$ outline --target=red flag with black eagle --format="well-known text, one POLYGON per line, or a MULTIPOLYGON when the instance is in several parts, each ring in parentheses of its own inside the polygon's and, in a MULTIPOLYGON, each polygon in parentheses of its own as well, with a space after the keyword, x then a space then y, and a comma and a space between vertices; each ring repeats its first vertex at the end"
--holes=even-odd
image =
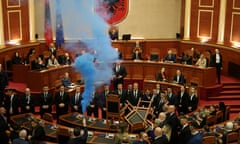
POLYGON ((49 0, 45 0, 45 22, 44 29, 44 33, 46 44, 48 47, 49 45, 49 44, 53 42, 52 26, 51 23, 51 15, 50 11, 49 0))

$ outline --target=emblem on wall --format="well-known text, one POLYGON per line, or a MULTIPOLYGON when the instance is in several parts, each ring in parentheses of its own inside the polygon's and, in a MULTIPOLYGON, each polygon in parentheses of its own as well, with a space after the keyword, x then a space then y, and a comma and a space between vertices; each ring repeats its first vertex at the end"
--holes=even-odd
POLYGON ((129 4, 129 0, 97 0, 98 2, 97 7, 97 11, 100 15, 101 16, 110 24, 115 24, 119 23, 125 19, 128 13, 129 4))

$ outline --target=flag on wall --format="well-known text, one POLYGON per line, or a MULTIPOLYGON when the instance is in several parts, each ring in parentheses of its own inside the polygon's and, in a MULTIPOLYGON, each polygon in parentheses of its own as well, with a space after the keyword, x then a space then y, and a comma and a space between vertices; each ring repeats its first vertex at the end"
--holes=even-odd
POLYGON ((57 48, 61 48, 61 46, 64 42, 64 34, 63 29, 62 16, 61 12, 60 1, 58 0, 56 0, 56 46, 57 48))
POLYGON ((52 28, 51 23, 51 16, 50 11, 49 0, 45 0, 45 19, 44 32, 45 40, 48 47, 49 45, 49 44, 53 42, 52 28))

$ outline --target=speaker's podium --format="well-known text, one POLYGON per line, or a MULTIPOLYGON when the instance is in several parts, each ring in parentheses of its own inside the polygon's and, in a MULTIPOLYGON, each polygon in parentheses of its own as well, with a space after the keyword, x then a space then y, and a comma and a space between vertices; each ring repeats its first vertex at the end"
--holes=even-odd
POLYGON ((151 110, 151 106, 152 102, 150 101, 145 101, 140 98, 138 102, 137 106, 132 106, 128 101, 128 108, 130 112, 124 117, 125 119, 128 123, 130 127, 130 130, 133 134, 133 132, 137 132, 143 130, 144 130, 152 126, 152 121, 151 123, 153 116, 153 112, 151 110))

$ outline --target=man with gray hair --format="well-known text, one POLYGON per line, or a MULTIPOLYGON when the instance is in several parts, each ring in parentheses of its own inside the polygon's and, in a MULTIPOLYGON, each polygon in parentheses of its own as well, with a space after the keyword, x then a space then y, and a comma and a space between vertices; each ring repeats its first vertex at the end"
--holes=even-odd
POLYGON ((19 138, 17 138, 13 140, 13 144, 28 144, 30 143, 26 140, 27 136, 27 131, 24 129, 22 129, 19 133, 19 138))

